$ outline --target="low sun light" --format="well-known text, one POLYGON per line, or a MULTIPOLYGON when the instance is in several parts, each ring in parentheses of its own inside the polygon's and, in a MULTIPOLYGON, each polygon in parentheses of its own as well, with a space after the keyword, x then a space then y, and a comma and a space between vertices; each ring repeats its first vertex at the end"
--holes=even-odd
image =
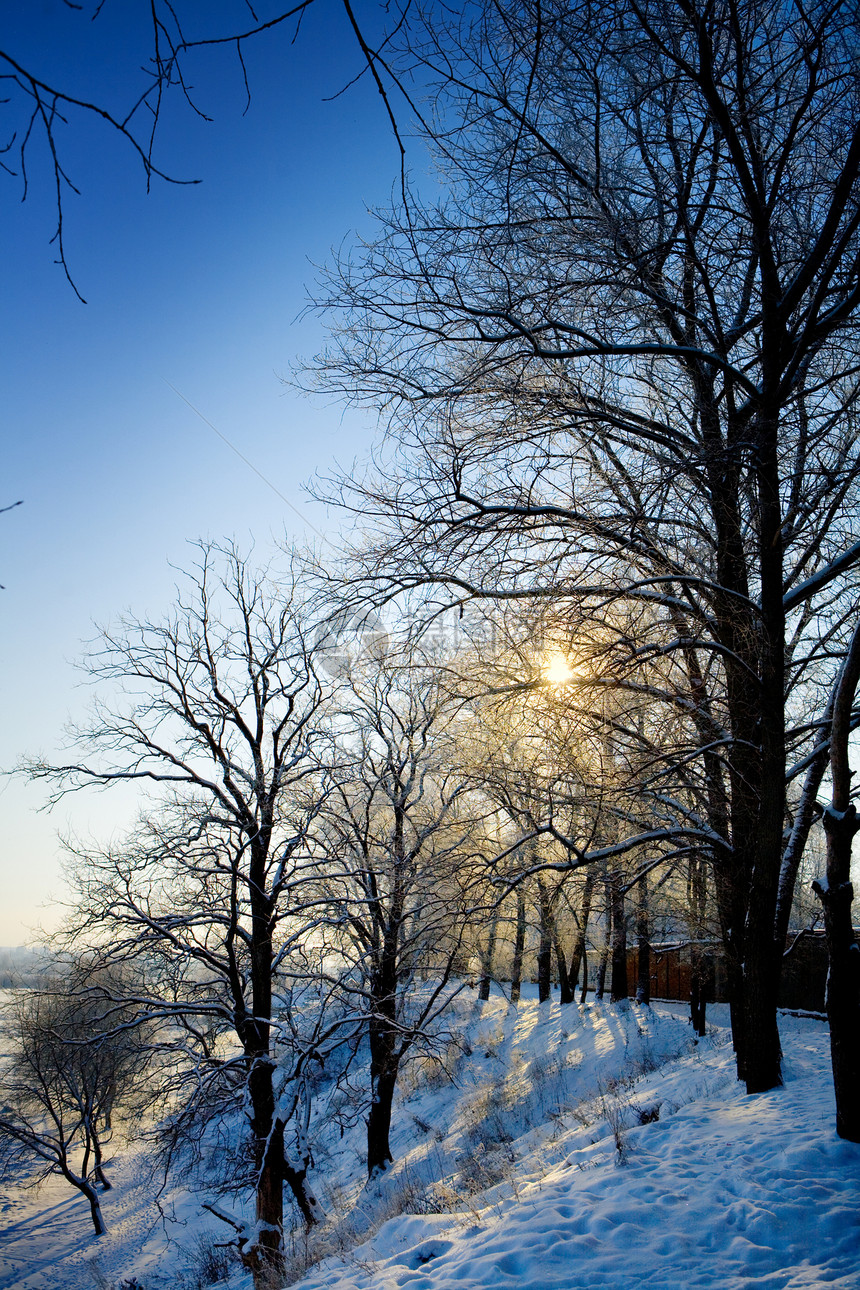
POLYGON ((546 681, 553 685, 563 685, 570 681, 574 674, 564 655, 557 653, 549 656, 542 669, 546 681))

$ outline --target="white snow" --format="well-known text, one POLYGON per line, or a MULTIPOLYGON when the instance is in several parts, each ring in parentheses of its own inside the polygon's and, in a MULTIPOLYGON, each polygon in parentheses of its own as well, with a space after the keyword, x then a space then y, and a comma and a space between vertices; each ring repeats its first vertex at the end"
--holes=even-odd
MULTIPOLYGON (((423 1060, 404 1072, 391 1141, 397 1165, 367 1189, 360 1157, 362 1124, 341 1137, 324 1107, 310 1133, 319 1165, 312 1179, 332 1220, 309 1244, 297 1235, 292 1272, 302 1290, 561 1290, 634 1289, 802 1290, 860 1287, 860 1148, 836 1138, 827 1028, 820 1020, 782 1016, 779 1024, 786 1054, 784 1088, 749 1098, 735 1079, 725 1008, 712 1009, 717 1024, 708 1038, 695 1044, 682 1007, 541 1006, 529 998, 515 1010, 496 997, 486 1004, 459 1001, 451 1025, 467 1048, 442 1054, 454 1082, 423 1060)), ((203 1231, 222 1241, 230 1231, 199 1210, 202 1197, 177 1187, 165 1200, 176 1219, 162 1223, 134 1148, 114 1164, 115 1189, 103 1200, 109 1235, 92 1238, 85 1204, 54 1182, 35 1196, 4 1184, 0 1241, 0 1290, 90 1290, 134 1276, 146 1290, 191 1286, 188 1252, 203 1231)), ((226 1286, 246 1290, 251 1278, 237 1269, 226 1286)))

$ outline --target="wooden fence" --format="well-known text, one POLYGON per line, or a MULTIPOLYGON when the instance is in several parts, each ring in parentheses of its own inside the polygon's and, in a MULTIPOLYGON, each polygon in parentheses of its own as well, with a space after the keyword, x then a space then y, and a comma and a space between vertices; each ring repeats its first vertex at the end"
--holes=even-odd
MULTIPOLYGON (((823 932, 816 932, 789 939, 790 950, 784 960, 778 1001, 780 1007, 820 1012, 824 1010, 827 969, 827 955, 823 932)), ((651 949, 651 998, 688 1001, 690 997, 693 945, 688 944, 654 945, 651 949)), ((706 942, 696 947, 705 957, 708 968, 709 986, 706 996, 709 1002, 726 1002, 728 998, 726 972, 722 948, 718 942, 706 942)), ((638 950, 634 947, 628 951, 628 977, 631 995, 635 994, 638 971, 638 950)))

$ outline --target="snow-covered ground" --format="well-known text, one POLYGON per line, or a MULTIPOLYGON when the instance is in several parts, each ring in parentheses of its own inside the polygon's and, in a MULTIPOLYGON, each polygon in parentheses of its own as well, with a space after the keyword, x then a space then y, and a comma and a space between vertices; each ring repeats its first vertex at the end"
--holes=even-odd
MULTIPOLYGON (((786 1086, 751 1099, 736 1082, 724 1008, 713 1009, 712 1034, 696 1044, 681 1007, 539 1006, 532 998, 511 1009, 500 996, 483 1005, 460 1000, 450 1026, 461 1038, 443 1054, 445 1069, 423 1059, 405 1071, 391 1139, 397 1167, 371 1190, 363 1187, 360 1125, 340 1137, 327 1113, 317 1126, 317 1184, 331 1218, 310 1243, 295 1239, 290 1272, 301 1290, 568 1290, 711 1287, 724 1290, 860 1288, 860 1148, 835 1138, 827 1029, 821 1021, 782 1017, 786 1086)), ((161 1197, 165 1219, 154 1204, 142 1157, 131 1147, 114 1164, 115 1190, 104 1197, 108 1236, 93 1240, 84 1203, 54 1183, 34 1196, 4 1184, 1 1199, 0 1290, 94 1290, 134 1277, 145 1290, 201 1286, 199 1243, 224 1239, 227 1231, 199 1209, 200 1197, 179 1187, 161 1197)), ((251 1279, 238 1269, 224 1285, 245 1290, 251 1279)))

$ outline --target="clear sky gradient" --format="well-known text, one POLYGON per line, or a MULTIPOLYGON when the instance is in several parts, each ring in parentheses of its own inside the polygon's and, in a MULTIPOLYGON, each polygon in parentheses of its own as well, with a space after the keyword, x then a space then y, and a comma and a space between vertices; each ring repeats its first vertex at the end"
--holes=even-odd
MULTIPOLYGON (((253 100, 245 116, 241 68, 228 49, 194 60, 196 99, 215 120, 203 122, 174 93, 164 108, 155 157, 172 175, 203 180, 192 188, 155 182, 148 196, 142 166, 108 129, 70 117, 62 159, 81 193, 66 198, 66 246, 70 267, 87 305, 79 303, 54 261, 51 174, 37 143, 29 160, 30 191, 22 204, 20 181, 0 176, 4 237, 1 261, 3 424, 0 505, 25 502, 0 520, 0 657, 2 661, 1 767, 10 768, 24 753, 58 755, 66 722, 84 713, 89 695, 73 665, 98 622, 108 622, 126 608, 160 617, 171 605, 176 565, 190 563, 194 538, 229 536, 264 553, 281 537, 312 537, 297 517, 176 395, 166 382, 180 390, 316 527, 335 534, 342 519, 307 501, 300 487, 316 471, 366 455, 374 431, 370 421, 300 397, 279 380, 298 355, 314 353, 324 333, 317 318, 299 319, 315 269, 337 245, 372 226, 366 208, 384 203, 399 178, 399 155, 378 94, 367 78, 333 101, 325 102, 361 70, 361 57, 338 0, 315 0, 294 44, 288 31, 259 38, 246 53, 253 100)), ((55 0, 3 6, 4 47, 47 81, 120 109, 127 103, 148 50, 144 2, 108 4, 96 22, 55 0)), ((58 828, 105 837, 128 822, 133 805, 128 795, 79 794, 49 815, 38 814, 45 792, 15 779, 0 780, 0 946, 25 942, 36 924, 55 925, 62 888, 58 828)), ((205 16, 208 31, 248 17, 243 3, 220 2, 187 7, 205 16)))

